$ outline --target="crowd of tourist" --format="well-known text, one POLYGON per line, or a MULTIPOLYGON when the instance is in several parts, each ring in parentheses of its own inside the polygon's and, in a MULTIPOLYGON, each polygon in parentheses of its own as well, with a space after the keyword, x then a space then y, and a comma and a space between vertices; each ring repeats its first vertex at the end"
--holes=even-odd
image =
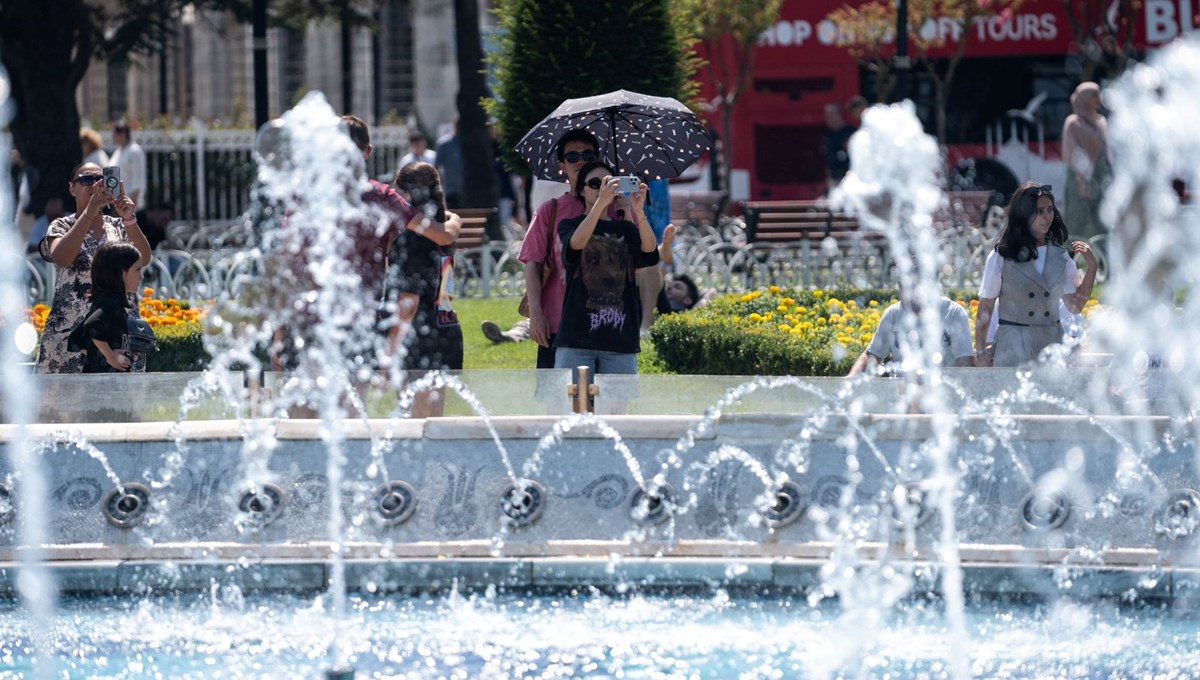
MULTIPOLYGON (((599 140, 585 129, 563 133, 554 149, 567 191, 537 206, 522 241, 518 259, 525 265, 526 294, 521 306, 522 322, 507 330, 485 321, 482 330, 494 342, 531 340, 536 346, 536 368, 589 366, 596 373, 636 373, 641 341, 655 314, 687 310, 702 302, 701 292, 689 277, 671 272, 674 225, 657 230, 650 225, 645 182, 623 186, 615 170, 601 160, 599 140)), ((1067 220, 1055 204, 1052 187, 1027 181, 1013 193, 1006 208, 1006 222, 984 265, 974 337, 965 310, 945 297, 930 311, 902 287, 898 301, 884 312, 875 336, 851 369, 850 375, 902 365, 915 319, 931 311, 945 330, 937 357, 946 366, 1015 366, 1037 359, 1044 349, 1062 340, 1064 319, 1078 313, 1092 293, 1098 262, 1086 240, 1069 240, 1068 225, 1090 237, 1098 228, 1094 208, 1109 170, 1097 87, 1085 82, 1072 97, 1074 112, 1064 126, 1067 220), (1074 256, 1081 256, 1087 267, 1079 272, 1074 256)), ((55 289, 36 363, 39 373, 65 373, 145 370, 145 339, 134 302, 141 274, 171 217, 169 207, 138 212, 146 187, 146 158, 126 122, 113 126, 114 154, 107 156, 95 131, 80 131, 82 163, 72 171, 66 190, 75 202, 73 213, 50 202, 30 233, 29 244, 56 268, 55 289), (108 183, 111 165, 120 168, 118 178, 108 183)), ((463 366, 463 334, 452 305, 454 245, 463 221, 446 204, 462 195, 462 150, 455 132, 449 134, 431 151, 424 136, 416 132, 390 186, 373 180, 364 201, 383 209, 390 222, 384 230, 371 224, 351 233, 356 270, 369 294, 380 302, 380 328, 388 351, 407 370, 460 370, 463 366)), ((846 110, 853 122, 845 122, 840 106, 827 110, 829 181, 838 182, 850 166, 844 143, 857 125, 865 102, 851 101, 846 110)), ((278 329, 271 353, 273 368, 294 369, 306 323, 278 329)), ((367 159, 372 149, 366 122, 344 115, 343 125, 367 159)))

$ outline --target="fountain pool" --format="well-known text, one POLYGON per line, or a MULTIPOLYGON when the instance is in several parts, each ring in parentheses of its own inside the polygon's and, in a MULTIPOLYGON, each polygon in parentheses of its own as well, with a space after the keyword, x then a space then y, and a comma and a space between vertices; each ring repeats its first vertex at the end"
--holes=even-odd
MULTIPOLYGON (((1197 301, 1187 296, 1195 277, 1180 259, 1197 232, 1194 215, 1163 191, 1171 177, 1194 183, 1200 136, 1178 127, 1156 135, 1163 111, 1188 111, 1200 85, 1196 48, 1182 43, 1112 87, 1114 153, 1151 161, 1125 164, 1106 209, 1117 226, 1110 313, 1090 341, 1113 361, 1099 369, 1059 358, 1022 370, 939 369, 931 350, 913 348, 904 379, 600 377, 594 414, 567 414, 568 371, 431 375, 422 384, 446 390, 446 418, 405 419, 414 384, 359 394, 341 348, 371 314, 330 219, 369 219, 369 210, 351 200, 364 181, 352 146, 319 93, 310 95, 263 136, 260 200, 291 205, 289 220, 264 227, 240 291, 217 303, 207 340, 216 360, 204 375, 58 376, 32 380, 6 360, 0 505, 0 669, 13 675, 292 677, 317 674, 428 677, 873 677, 1190 676, 1200 672, 1194 602, 1200 496, 1195 453, 1198 374, 1190 357, 1197 301), (316 318, 297 372, 286 378, 263 373, 254 351, 298 309, 316 318), (321 413, 317 421, 282 417, 302 402, 321 413), (297 243, 313 246, 307 268, 291 267, 297 243)), ((867 225, 887 230, 905 287, 924 300, 938 293, 930 220, 939 200, 937 150, 906 105, 869 110, 852 148, 854 176, 841 196, 867 225)), ((17 318, 18 283, 3 279, 3 318, 17 318)), ((941 323, 921 316, 911 337, 937 338, 941 323)))

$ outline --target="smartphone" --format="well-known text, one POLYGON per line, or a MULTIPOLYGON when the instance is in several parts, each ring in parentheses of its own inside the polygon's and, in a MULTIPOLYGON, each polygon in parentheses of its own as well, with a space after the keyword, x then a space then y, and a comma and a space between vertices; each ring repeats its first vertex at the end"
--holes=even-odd
POLYGON ((120 166, 109 166, 102 169, 102 174, 104 185, 113 199, 118 199, 120 196, 120 166))
POLYGON ((618 176, 617 192, 625 195, 629 195, 633 193, 637 193, 640 187, 640 179, 636 176, 618 176))

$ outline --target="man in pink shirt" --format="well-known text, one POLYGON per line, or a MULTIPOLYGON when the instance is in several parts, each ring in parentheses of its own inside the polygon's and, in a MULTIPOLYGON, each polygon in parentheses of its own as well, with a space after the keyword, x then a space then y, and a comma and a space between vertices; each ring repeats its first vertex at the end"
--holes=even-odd
MULTIPOLYGON (((525 277, 530 313, 528 328, 529 337, 538 344, 536 368, 553 368, 555 353, 553 342, 559 326, 566 287, 562 262, 562 245, 557 235, 557 224, 564 220, 581 216, 584 211, 584 204, 570 192, 543 203, 535 213, 522 243, 519 258, 525 265, 525 277), (552 265, 553 270, 543 286, 543 269, 552 265), (552 239, 553 253, 546 253, 552 239)), ((599 143, 593 134, 582 128, 566 132, 558 141, 556 151, 561 170, 571 183, 585 163, 598 159, 599 143)))

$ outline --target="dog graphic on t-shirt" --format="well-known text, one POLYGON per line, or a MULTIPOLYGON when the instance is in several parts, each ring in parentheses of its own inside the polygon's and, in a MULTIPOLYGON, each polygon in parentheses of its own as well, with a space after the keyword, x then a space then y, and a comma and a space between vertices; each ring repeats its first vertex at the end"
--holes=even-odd
POLYGON ((631 259, 624 237, 608 234, 592 235, 582 251, 580 274, 587 294, 586 309, 590 311, 591 330, 606 327, 618 329, 623 327, 626 315, 623 306, 625 289, 629 282, 631 259))

